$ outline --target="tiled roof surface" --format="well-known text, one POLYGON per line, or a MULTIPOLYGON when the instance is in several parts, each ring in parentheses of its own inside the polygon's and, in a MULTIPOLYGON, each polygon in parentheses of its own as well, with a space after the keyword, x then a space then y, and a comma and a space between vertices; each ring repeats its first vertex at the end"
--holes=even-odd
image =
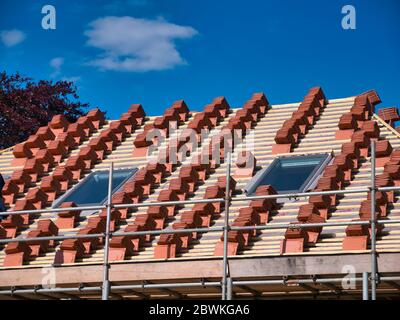
MULTIPOLYGON (((227 165, 224 161, 214 169, 208 169, 205 177, 193 178, 193 173, 188 169, 195 159, 217 139, 223 127, 252 123, 253 133, 244 138, 254 140, 254 149, 252 153, 256 160, 256 168, 249 173, 253 174, 269 165, 277 155, 301 155, 333 152, 335 158, 344 153, 343 145, 352 141, 361 155, 355 159, 359 166, 348 169, 345 162, 340 165, 340 171, 352 173, 342 180, 344 189, 349 190, 370 185, 370 155, 363 149, 372 137, 384 142, 377 145, 378 159, 377 176, 389 171, 382 165, 395 159, 397 154, 389 149, 400 150, 399 135, 371 112, 380 98, 370 92, 369 94, 339 99, 316 99, 322 104, 306 117, 301 116, 290 122, 310 97, 310 92, 302 103, 271 105, 260 95, 255 95, 241 108, 231 108, 225 113, 227 101, 218 97, 204 109, 205 113, 187 111, 183 101, 178 101, 160 117, 148 117, 141 114, 139 105, 133 105, 128 113, 124 114, 119 121, 105 121, 98 110, 92 111, 75 124, 66 124, 62 118, 54 119, 47 130, 43 127, 40 138, 32 136, 28 141, 0 154, 0 171, 6 180, 13 179, 18 183, 13 184, 7 183, 9 193, 2 192, 10 203, 10 208, 30 209, 36 207, 51 207, 52 201, 45 200, 48 195, 58 197, 94 170, 108 169, 110 162, 117 168, 134 167, 145 168, 149 162, 146 156, 146 146, 140 136, 152 127, 163 127, 171 115, 180 116, 178 135, 184 134, 186 128, 192 128, 205 123, 211 128, 210 134, 201 143, 201 147, 194 151, 169 171, 154 169, 160 174, 155 179, 162 178, 160 183, 150 181, 151 193, 140 201, 147 202, 173 198, 177 193, 166 191, 171 189, 170 182, 179 183, 177 179, 187 177, 194 190, 186 194, 187 199, 204 199, 207 188, 218 185, 225 176, 227 165), (367 97, 371 111, 357 109, 357 100, 367 97), (60 177, 67 175, 61 168, 68 166, 71 170, 75 179, 52 179, 56 174, 60 177), (253 119, 236 112, 249 106, 255 110, 253 119), (32 181, 25 182, 27 172, 32 181), (49 158, 59 162, 54 166, 49 158), (12 191, 20 186, 20 192, 12 191), (11 201, 15 194, 17 202, 11 201), (295 126, 300 132, 292 131, 295 126)), ((291 254, 302 255, 334 254, 367 252, 368 246, 353 245, 352 234, 367 235, 361 230, 346 230, 345 226, 335 227, 327 226, 317 232, 319 236, 315 241, 305 240, 304 234, 290 234, 285 228, 264 230, 243 240, 234 239, 231 253, 240 256, 275 256, 291 254), (345 245, 345 238, 350 240, 350 246, 345 245), (301 249, 292 249, 300 244, 301 249)), ((212 257, 217 253, 222 233, 206 233, 190 240, 188 246, 171 253, 169 244, 174 241, 166 236, 140 239, 140 247, 133 250, 131 246, 118 260, 137 261, 163 259, 170 255, 172 259, 198 259, 212 257)), ((7 256, 17 252, 25 252, 23 266, 36 266, 70 262, 78 264, 93 263, 103 263, 103 246, 97 242, 85 248, 72 239, 41 248, 38 256, 29 255, 21 243, 9 244, 7 256), (55 260, 56 252, 78 252, 76 259, 65 254, 55 260)), ((400 226, 390 223, 390 219, 398 219, 400 215, 400 205, 397 201, 397 192, 393 199, 386 199, 380 208, 388 222, 379 233, 377 241, 377 252, 400 252, 400 226)), ((299 214, 305 213, 306 219, 312 219, 313 215, 323 216, 324 208, 320 200, 318 208, 303 206, 309 203, 309 198, 295 201, 288 201, 269 210, 267 224, 284 224, 298 221, 299 214)), ((360 208, 368 196, 364 193, 354 193, 338 197, 335 204, 329 198, 329 212, 325 219, 330 222, 349 221, 360 218, 360 208)), ((35 230, 41 229, 50 234, 56 233, 57 229, 48 219, 61 226, 57 213, 42 213, 18 223, 14 221, 2 222, 4 228, 13 224, 19 226, 16 230, 8 227, 6 235, 14 237, 34 236, 35 230)), ((101 219, 95 221, 96 213, 90 220, 84 215, 78 216, 73 227, 58 229, 58 235, 85 232, 94 226, 101 231, 101 219)), ((129 210, 126 217, 115 221, 115 230, 131 230, 137 222, 135 217, 148 213, 148 208, 129 210)), ((193 209, 194 205, 186 205, 181 208, 175 208, 174 213, 165 219, 163 228, 170 229, 177 222, 186 221, 187 212, 193 209)), ((249 201, 235 201, 230 206, 230 223, 239 221, 240 209, 253 206, 249 201)), ((252 177, 235 175, 236 185, 231 197, 244 196, 244 188, 252 177)), ((6 251, 4 245, 0 250, 0 267, 15 266, 22 263, 12 259, 5 263, 6 251)), ((124 239, 115 239, 111 248, 113 258, 121 255, 120 248, 124 248, 124 239)), ((212 214, 210 226, 223 226, 224 212, 222 207, 220 214, 212 214)), ((170 136, 159 146, 153 157, 158 158, 166 148, 174 143, 170 136)), ((236 145, 233 155, 234 164, 240 152, 240 145, 236 145)), ((326 181, 331 182, 331 177, 326 169, 326 181)), ((235 163, 232 167, 232 177, 237 169, 235 163)), ((187 187, 182 181, 177 190, 187 187)), ((317 188, 323 190, 321 180, 317 188)), ((336 174, 335 183, 340 180, 336 174)))

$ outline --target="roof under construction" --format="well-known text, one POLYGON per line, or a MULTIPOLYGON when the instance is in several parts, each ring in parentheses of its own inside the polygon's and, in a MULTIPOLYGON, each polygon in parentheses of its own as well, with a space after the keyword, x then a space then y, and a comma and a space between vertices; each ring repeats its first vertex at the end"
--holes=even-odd
MULTIPOLYGON (((142 231, 162 231, 146 235, 111 236, 109 249, 111 297, 129 299, 158 298, 219 298, 221 294, 220 281, 223 268, 224 230, 226 214, 229 207, 229 225, 233 227, 272 226, 255 230, 230 230, 226 232, 229 276, 233 281, 233 294, 238 298, 261 297, 346 297, 359 298, 362 290, 360 281, 355 288, 340 288, 342 275, 353 272, 357 278, 371 269, 371 226, 345 223, 371 220, 371 192, 356 191, 371 187, 371 174, 375 173, 377 187, 391 187, 400 185, 400 135, 392 126, 399 118, 396 108, 382 108, 377 115, 374 109, 381 101, 374 89, 351 97, 330 99, 320 87, 310 89, 302 101, 286 104, 271 104, 264 93, 256 93, 240 107, 229 106, 229 98, 216 97, 201 111, 191 111, 183 100, 176 101, 159 116, 146 116, 144 107, 135 103, 117 120, 107 120, 99 109, 93 109, 72 124, 59 115, 24 142, 0 153, 0 171, 5 181, 2 194, 7 211, 0 222, 0 294, 0 299, 81 297, 89 299, 101 297, 100 287, 103 279, 104 239, 99 237, 25 242, 20 239, 32 238, 97 234, 106 232, 108 171, 113 165, 112 204, 145 204, 170 201, 189 201, 229 197, 228 206, 223 202, 193 203, 111 208, 111 231, 122 233, 142 231), (76 288, 83 284, 85 289, 35 292, 29 290, 43 283, 43 268, 49 268, 55 272, 55 287, 76 288), (211 232, 167 233, 172 230, 209 227, 218 230, 211 232), (338 223, 316 228, 291 228, 287 224, 338 223), (293 197, 293 193, 320 192, 341 189, 340 193, 293 197), (46 209, 46 212, 34 214, 8 214, 14 211, 46 209), (371 166, 371 141, 375 143, 376 169, 371 166), (247 199, 248 196, 266 196, 279 194, 279 198, 247 199), (11 296, 11 286, 23 290, 11 296), (82 205, 84 210, 67 210, 82 205), (101 209, 91 209, 90 206, 105 206, 101 209)), ((375 191, 377 219, 386 220, 376 228, 376 244, 378 271, 382 280, 378 286, 378 294, 398 298, 400 267, 400 225, 394 221, 400 218, 399 190, 375 191)))

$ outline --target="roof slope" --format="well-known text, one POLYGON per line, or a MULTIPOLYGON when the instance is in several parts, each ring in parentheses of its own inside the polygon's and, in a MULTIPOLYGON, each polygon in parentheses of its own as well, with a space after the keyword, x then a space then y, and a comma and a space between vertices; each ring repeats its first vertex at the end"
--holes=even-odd
MULTIPOLYGON (((356 96, 339 99, 329 99, 312 126, 308 130, 294 145, 289 154, 296 155, 331 152, 335 155, 340 154, 342 146, 352 138, 335 139, 335 134, 342 116, 352 109, 356 96)), ((251 139, 255 142, 253 153, 257 161, 257 171, 268 166, 277 155, 273 150, 277 132, 299 107, 301 103, 292 103, 271 106, 259 120, 254 123, 252 136, 247 136, 242 144, 251 139)), ((137 129, 131 134, 127 133, 124 139, 100 161, 84 173, 80 180, 92 171, 106 169, 112 161, 115 168, 133 167, 144 168, 149 162, 147 157, 134 155, 136 147, 134 143, 145 130, 146 124, 154 123, 157 117, 145 117, 144 122, 137 125, 137 129)), ((157 201, 161 191, 168 190, 170 181, 179 177, 182 168, 190 164, 212 141, 212 137, 217 136, 222 128, 232 120, 240 108, 232 108, 217 124, 202 142, 200 148, 189 154, 186 159, 172 169, 171 173, 162 178, 161 183, 152 185, 152 193, 142 201, 146 202, 157 201)), ((286 228, 262 231, 250 239, 249 243, 237 251, 238 257, 261 256, 281 256, 281 244, 285 236, 286 228)), ((316 243, 306 243, 303 252, 295 252, 296 255, 339 254, 363 251, 342 250, 346 227, 324 227, 316 243)), ((222 233, 205 233, 197 239, 192 240, 188 248, 182 250, 172 259, 202 259, 214 256, 216 246, 222 235, 222 233)), ((359 219, 359 211, 362 201, 366 200, 366 194, 345 194, 331 209, 327 220, 335 222, 359 219)), ((284 224, 296 221, 301 206, 308 203, 308 198, 287 202, 269 214, 269 224, 284 224)), ((400 226, 386 223, 377 240, 377 248, 379 252, 400 252, 400 226)), ((345 186, 345 190, 368 186, 371 169, 369 156, 359 158, 360 165, 358 169, 353 170, 351 181, 345 186)), ((190 199, 203 199, 206 189, 217 184, 220 177, 224 177, 227 167, 227 163, 221 163, 216 169, 211 171, 202 184, 198 183, 194 191, 188 195, 190 199)), ((155 249, 161 237, 157 236, 146 242, 132 255, 127 255, 123 261, 152 261, 156 259, 155 249)), ((114 121, 106 121, 102 126, 95 130, 77 146, 57 166, 64 166, 70 158, 77 155, 95 139, 110 127, 114 121)), ((56 252, 60 250, 59 242, 53 248, 49 248, 36 257, 31 257, 20 267, 32 267, 53 264, 56 252)), ((379 139, 389 141, 393 149, 400 149, 399 135, 376 117, 371 117, 380 128, 379 139)), ((15 165, 13 150, 0 153, 0 172, 6 177, 24 167, 15 165)), ((26 237, 30 231, 38 229, 38 222, 44 219, 50 219, 55 222, 59 216, 55 213, 44 213, 31 218, 29 224, 18 230, 17 237, 26 237)), ((99 245, 75 260, 74 264, 103 263, 103 247, 99 245)), ((128 213, 128 217, 118 224, 115 230, 123 230, 128 226, 134 224, 137 215, 145 214, 149 208, 139 208, 128 213)), ((240 208, 250 207, 250 201, 237 201, 231 203, 229 216, 231 224, 238 217, 240 208)), ((193 208, 192 204, 175 210, 175 215, 166 220, 164 228, 170 229, 175 222, 180 221, 183 213, 193 208)), ((88 218, 81 215, 77 224, 71 229, 60 229, 58 234, 72 234, 88 226, 88 218)), ((236 178, 237 184, 232 196, 239 197, 244 195, 244 189, 250 178, 236 178)), ((396 197, 386 219, 398 219, 400 215, 400 203, 396 197)), ((189 111, 187 119, 181 123, 178 129, 178 135, 182 134, 197 114, 189 111)), ((161 151, 173 143, 173 135, 164 141, 156 150, 153 157, 158 157, 161 151)), ((224 211, 214 216, 211 226, 223 226, 224 211)), ((29 191, 41 186, 41 179, 37 183, 33 183, 19 198, 24 199, 29 191)), ((0 267, 4 264, 5 249, 0 250, 0 267)), ((233 159, 235 164, 240 148, 240 144, 235 148, 233 159)), ((377 174, 383 173, 383 167, 378 167, 377 174)), ((50 175, 54 172, 54 168, 48 171, 45 176, 50 175)), ((47 203, 45 207, 51 207, 52 203, 47 203)))

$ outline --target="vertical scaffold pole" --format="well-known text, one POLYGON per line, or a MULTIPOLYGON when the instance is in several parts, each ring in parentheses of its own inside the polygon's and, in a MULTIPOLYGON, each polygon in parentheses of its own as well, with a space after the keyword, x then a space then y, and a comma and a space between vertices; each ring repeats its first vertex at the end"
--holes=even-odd
POLYGON ((104 240, 104 250, 103 273, 102 297, 102 300, 108 300, 109 296, 110 285, 109 278, 109 252, 110 230, 111 209, 112 201, 112 191, 113 169, 113 161, 109 168, 108 191, 107 205, 106 230, 104 240))
POLYGON ((375 184, 376 166, 376 148, 375 141, 371 141, 371 300, 376 300, 376 286, 377 282, 376 275, 377 262, 376 251, 376 188, 375 184))
POLYGON ((224 229, 223 233, 224 237, 223 248, 223 266, 222 289, 222 300, 226 300, 228 298, 227 291, 227 279, 229 275, 228 262, 228 244, 229 214, 230 196, 229 189, 230 191, 231 159, 231 152, 227 152, 227 162, 226 181, 225 204, 225 210, 224 229))

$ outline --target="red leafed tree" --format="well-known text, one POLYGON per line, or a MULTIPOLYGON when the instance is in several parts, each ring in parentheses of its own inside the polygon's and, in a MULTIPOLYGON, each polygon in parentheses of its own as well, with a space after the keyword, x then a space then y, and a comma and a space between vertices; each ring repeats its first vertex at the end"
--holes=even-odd
POLYGON ((9 75, 5 72, 0 72, 0 150, 14 145, 27 139, 29 135, 35 133, 39 127, 47 125, 54 115, 59 114, 64 114, 69 121, 74 121, 83 114, 83 109, 88 107, 88 104, 79 102, 79 98, 76 92, 76 88, 72 82, 60 81, 55 82, 43 80, 35 82, 30 78, 22 76, 18 73, 9 75))

